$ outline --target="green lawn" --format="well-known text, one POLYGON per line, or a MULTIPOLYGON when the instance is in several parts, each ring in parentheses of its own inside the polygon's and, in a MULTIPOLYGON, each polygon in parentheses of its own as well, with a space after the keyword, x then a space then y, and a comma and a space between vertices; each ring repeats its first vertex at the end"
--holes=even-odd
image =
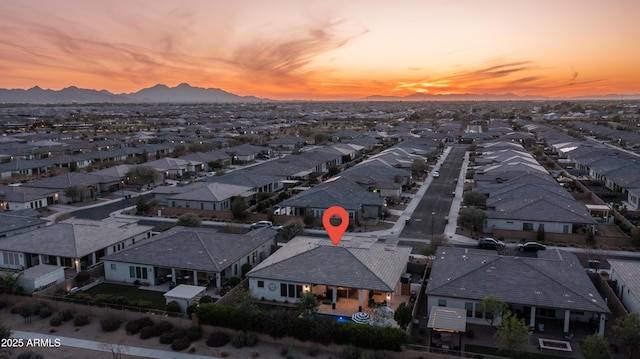
MULTIPOLYGON (((465 352, 468 356, 471 353, 475 353, 489 355, 494 356, 505 357, 499 353, 497 348, 469 344, 465 344, 465 352)), ((549 354, 543 353, 539 353, 525 352, 517 358, 520 359, 565 359, 568 357, 560 356, 556 356, 549 354)))
POLYGON ((131 301, 148 301, 152 303, 153 308, 164 310, 166 306, 164 297, 162 292, 147 290, 143 290, 139 289, 135 286, 109 283, 102 283, 84 292, 94 297, 97 294, 106 294, 116 296, 125 296, 131 301))

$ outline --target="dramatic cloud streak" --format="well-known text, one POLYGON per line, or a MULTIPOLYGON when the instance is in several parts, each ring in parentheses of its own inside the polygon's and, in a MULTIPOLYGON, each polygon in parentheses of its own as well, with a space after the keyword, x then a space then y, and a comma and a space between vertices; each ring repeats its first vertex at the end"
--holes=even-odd
POLYGON ((0 68, 3 72, 0 87, 27 88, 36 85, 47 88, 59 88, 73 85, 122 92, 130 92, 159 83, 174 85, 184 82, 203 87, 219 87, 236 93, 283 99, 350 99, 374 94, 405 95, 417 92, 440 93, 512 93, 532 95, 563 96, 616 93, 640 93, 640 48, 632 45, 640 26, 634 17, 640 9, 640 2, 626 0, 606 4, 596 0, 557 3, 551 0, 506 5, 498 0, 453 3, 445 0, 424 1, 410 0, 397 4, 377 0, 352 2, 279 0, 267 2, 240 0, 232 3, 220 0, 195 0, 183 4, 168 0, 119 2, 106 0, 102 2, 29 0, 25 2, 3 2, 0 6, 0 68), (576 5, 580 8, 580 16, 575 16, 576 5))

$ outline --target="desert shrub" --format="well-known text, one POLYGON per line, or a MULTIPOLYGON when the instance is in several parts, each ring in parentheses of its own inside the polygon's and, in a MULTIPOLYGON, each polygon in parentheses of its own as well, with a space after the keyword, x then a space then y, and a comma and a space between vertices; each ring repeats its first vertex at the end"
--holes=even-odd
POLYGON ((73 320, 73 324, 78 327, 81 326, 83 326, 89 324, 89 318, 87 314, 83 313, 78 313, 74 316, 73 320))
POLYGON ((53 311, 48 307, 44 307, 40 309, 40 313, 39 314, 40 318, 46 318, 50 317, 53 313, 53 311))
POLYGON ((260 356, 260 353, 256 351, 252 351, 250 354, 250 355, 252 358, 256 358, 260 356))
POLYGON ((93 301, 97 302, 102 303, 114 304, 116 302, 116 298, 114 295, 108 294, 97 294, 93 296, 93 301))
POLYGON ((172 302, 167 303, 166 307, 166 311, 169 312, 177 313, 181 312, 181 309, 179 304, 175 301, 170 301, 172 302))
POLYGON ((280 355, 284 357, 285 357, 289 354, 290 350, 288 346, 282 346, 280 349, 280 355))
POLYGON ((206 344, 211 347, 220 347, 225 345, 230 342, 230 336, 226 333, 218 331, 216 331, 211 333, 207 339, 206 344))
POLYGON ((115 304, 121 305, 124 306, 129 306, 130 304, 130 299, 125 296, 119 296, 115 298, 115 304))
POLYGON ((160 343, 165 344, 170 344, 174 342, 174 340, 181 338, 186 337, 186 331, 180 328, 174 328, 161 334, 159 339, 160 343))
POLYGON ((10 311, 12 315, 13 314, 20 314, 22 310, 22 308, 26 306, 26 304, 24 303, 17 303, 12 306, 10 311))
POLYGON ((170 330, 173 329, 173 324, 167 321, 162 321, 155 325, 158 335, 162 335, 161 334, 170 330))
POLYGON ((192 341, 195 341, 201 339, 203 334, 201 328, 196 326, 192 326, 187 329, 185 333, 188 338, 192 341))
POLYGON ((233 347, 237 348, 241 348, 245 346, 246 344, 246 334, 243 332, 237 332, 232 336, 231 341, 231 343, 233 347))
POLYGON ((316 357, 319 353, 319 350, 317 346, 313 345, 311 345, 307 350, 307 354, 312 357, 316 357))
POLYGON ((345 346, 340 356, 341 359, 360 359, 361 355, 361 353, 360 349, 352 346, 345 346))
POLYGON ((19 354, 14 358, 17 359, 43 359, 44 357, 40 354, 35 353, 31 351, 27 351, 19 354))
POLYGON ((63 324, 62 316, 60 312, 56 313, 53 317, 51 317, 49 322, 51 326, 58 326, 63 324))
POLYGON ((188 317, 188 318, 192 318, 192 315, 195 311, 198 306, 197 304, 189 304, 191 305, 187 306, 186 313, 188 317))
POLYGON ((225 351, 221 351, 220 356, 221 354, 221 357, 225 358, 229 356, 230 355, 229 352, 225 351))
POLYGON ((0 310, 1 310, 5 308, 6 308, 7 305, 6 302, 2 301, 0 301, 0 310))
POLYGON ((149 327, 144 327, 140 329, 139 334, 141 339, 145 340, 155 336, 157 336, 156 333, 155 326, 147 326, 149 327))
POLYGON ((199 303, 202 304, 207 303, 211 303, 213 301, 211 296, 207 295, 204 295, 199 299, 199 303))
POLYGON ((65 309, 61 311, 62 319, 64 322, 72 320, 75 316, 75 312, 69 309, 65 309))
POLYGON ((153 307, 153 306, 152 302, 148 301, 141 301, 143 300, 139 301, 134 305, 140 308, 144 308, 149 309, 153 307))
POLYGON ((155 324, 154 323, 152 319, 148 317, 143 317, 136 320, 128 322, 125 327, 126 332, 130 334, 138 334, 142 328, 147 327, 153 326, 155 324))
POLYGON ((101 319, 100 324, 103 331, 107 332, 111 332, 117 330, 120 326, 122 321, 118 318, 113 316, 108 316, 108 317, 101 319))
POLYGON ((186 349, 190 346, 191 342, 187 337, 183 337, 181 338, 175 339, 171 344, 171 346, 172 350, 176 351, 180 351, 186 349))
POLYGON ((258 339, 256 334, 252 332, 247 332, 249 333, 246 333, 245 341, 245 345, 248 347, 253 347, 258 344, 258 339))

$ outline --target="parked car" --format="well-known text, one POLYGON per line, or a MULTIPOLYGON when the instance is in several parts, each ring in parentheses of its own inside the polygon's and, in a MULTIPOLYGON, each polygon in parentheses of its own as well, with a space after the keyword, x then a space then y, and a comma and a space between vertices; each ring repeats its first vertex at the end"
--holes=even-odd
POLYGON ((278 231, 282 230, 283 226, 281 225, 272 225, 274 224, 270 221, 257 221, 259 222, 252 223, 250 227, 251 230, 259 228, 269 227, 278 231))
POLYGON ((478 240, 478 247, 481 249, 494 249, 499 250, 505 248, 505 243, 499 240, 497 240, 493 238, 485 237, 487 238, 482 238, 478 240))
POLYGON ((270 221, 257 221, 259 222, 252 223, 250 227, 252 229, 254 229, 266 227, 272 227, 273 225, 274 224, 270 221))
POLYGON ((537 242, 529 241, 531 242, 519 243, 516 248, 520 251, 528 251, 535 252, 539 250, 544 250, 546 249, 546 245, 537 242))
POLYGON ((438 171, 434 171, 432 175, 433 178, 438 178, 440 176, 438 171))

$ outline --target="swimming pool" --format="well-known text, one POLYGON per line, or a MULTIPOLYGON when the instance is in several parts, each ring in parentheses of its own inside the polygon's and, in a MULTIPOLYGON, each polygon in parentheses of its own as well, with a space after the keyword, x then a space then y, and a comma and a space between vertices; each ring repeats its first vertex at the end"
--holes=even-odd
POLYGON ((343 316, 333 315, 327 314, 315 313, 313 318, 327 318, 335 320, 338 322, 343 322, 356 323, 348 316, 343 316))

